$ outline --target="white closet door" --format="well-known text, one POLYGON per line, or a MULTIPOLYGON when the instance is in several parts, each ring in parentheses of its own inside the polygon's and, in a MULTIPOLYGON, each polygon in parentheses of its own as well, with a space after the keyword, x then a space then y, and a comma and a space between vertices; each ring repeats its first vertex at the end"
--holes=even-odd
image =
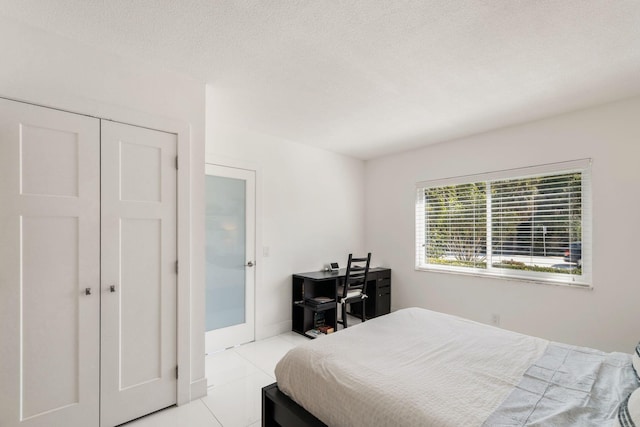
POLYGON ((176 135, 102 120, 102 225, 102 302, 101 389, 101 426, 113 426, 174 404, 177 396, 176 364, 177 356, 176 332, 177 240, 176 185, 177 181, 176 158, 177 142, 176 135))
POLYGON ((4 427, 99 426, 99 306, 100 302, 99 283, 100 262, 99 245, 99 159, 100 153, 99 120, 87 117, 0 99, 0 425, 4 427))

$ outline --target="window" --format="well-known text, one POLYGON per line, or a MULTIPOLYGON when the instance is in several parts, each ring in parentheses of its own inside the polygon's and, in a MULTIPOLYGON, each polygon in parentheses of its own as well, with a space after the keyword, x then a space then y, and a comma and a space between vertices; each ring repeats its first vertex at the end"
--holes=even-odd
POLYGON ((591 281, 590 160, 580 160, 506 171, 418 183, 416 207, 416 268, 420 269, 514 278, 535 281, 589 286, 591 281))

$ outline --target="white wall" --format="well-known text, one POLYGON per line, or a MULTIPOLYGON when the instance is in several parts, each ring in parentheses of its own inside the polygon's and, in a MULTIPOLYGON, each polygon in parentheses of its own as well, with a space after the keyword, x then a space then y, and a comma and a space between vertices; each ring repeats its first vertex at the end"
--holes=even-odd
POLYGON ((0 51, 3 55, 0 70, 0 96, 21 100, 61 109, 153 127, 158 123, 185 128, 190 139, 184 142, 190 144, 191 166, 190 186, 192 206, 191 231, 191 262, 191 285, 192 305, 190 309, 191 346, 187 350, 191 363, 191 384, 195 394, 207 392, 204 377, 204 327, 203 282, 204 245, 202 237, 204 226, 203 208, 204 108, 204 84, 160 69, 96 50, 64 38, 0 18, 0 51))
POLYGON ((640 249, 640 227, 638 223, 640 206, 640 97, 527 124, 503 129, 366 162, 366 244, 376 255, 379 262, 392 267, 392 304, 395 309, 411 306, 420 306, 489 323, 493 312, 500 315, 502 327, 552 340, 630 353, 640 338, 640 280, 638 276, 640 249), (414 230, 415 182, 575 159, 592 158, 593 200, 593 290, 419 271, 414 270, 414 230))
POLYGON ((217 121, 214 106, 215 89, 207 86, 206 151, 207 162, 227 164, 257 170, 258 212, 257 224, 256 301, 256 339, 262 339, 291 329, 291 275, 298 272, 318 271, 331 261, 337 261, 344 266, 349 252, 360 253, 364 247, 364 162, 359 160, 243 129, 227 126, 217 121), (269 257, 263 257, 263 247, 269 247, 269 257))

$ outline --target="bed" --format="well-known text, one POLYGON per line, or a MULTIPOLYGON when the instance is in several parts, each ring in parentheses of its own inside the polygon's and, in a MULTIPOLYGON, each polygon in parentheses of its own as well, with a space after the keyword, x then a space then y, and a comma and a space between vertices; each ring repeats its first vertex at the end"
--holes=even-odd
POLYGON ((533 425, 562 426, 566 425, 589 426, 611 425, 623 400, 640 385, 632 364, 631 354, 607 353, 588 348, 566 345, 516 333, 453 316, 418 308, 407 308, 314 340, 292 349, 277 365, 275 371, 277 383, 263 388, 263 426, 270 426, 419 426, 516 426, 533 425))

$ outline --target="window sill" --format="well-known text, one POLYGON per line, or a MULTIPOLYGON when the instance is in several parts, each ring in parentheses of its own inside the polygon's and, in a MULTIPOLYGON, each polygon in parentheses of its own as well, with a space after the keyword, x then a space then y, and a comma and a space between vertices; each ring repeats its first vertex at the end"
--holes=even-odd
POLYGON ((593 290, 592 284, 584 280, 580 280, 564 281, 560 278, 552 278, 546 279, 522 276, 510 274, 512 275, 490 272, 483 269, 479 269, 471 271, 467 271, 451 268, 444 268, 421 266, 415 266, 416 271, 450 274, 477 277, 488 279, 494 279, 533 284, 542 285, 567 287, 576 289, 589 290, 593 290))

